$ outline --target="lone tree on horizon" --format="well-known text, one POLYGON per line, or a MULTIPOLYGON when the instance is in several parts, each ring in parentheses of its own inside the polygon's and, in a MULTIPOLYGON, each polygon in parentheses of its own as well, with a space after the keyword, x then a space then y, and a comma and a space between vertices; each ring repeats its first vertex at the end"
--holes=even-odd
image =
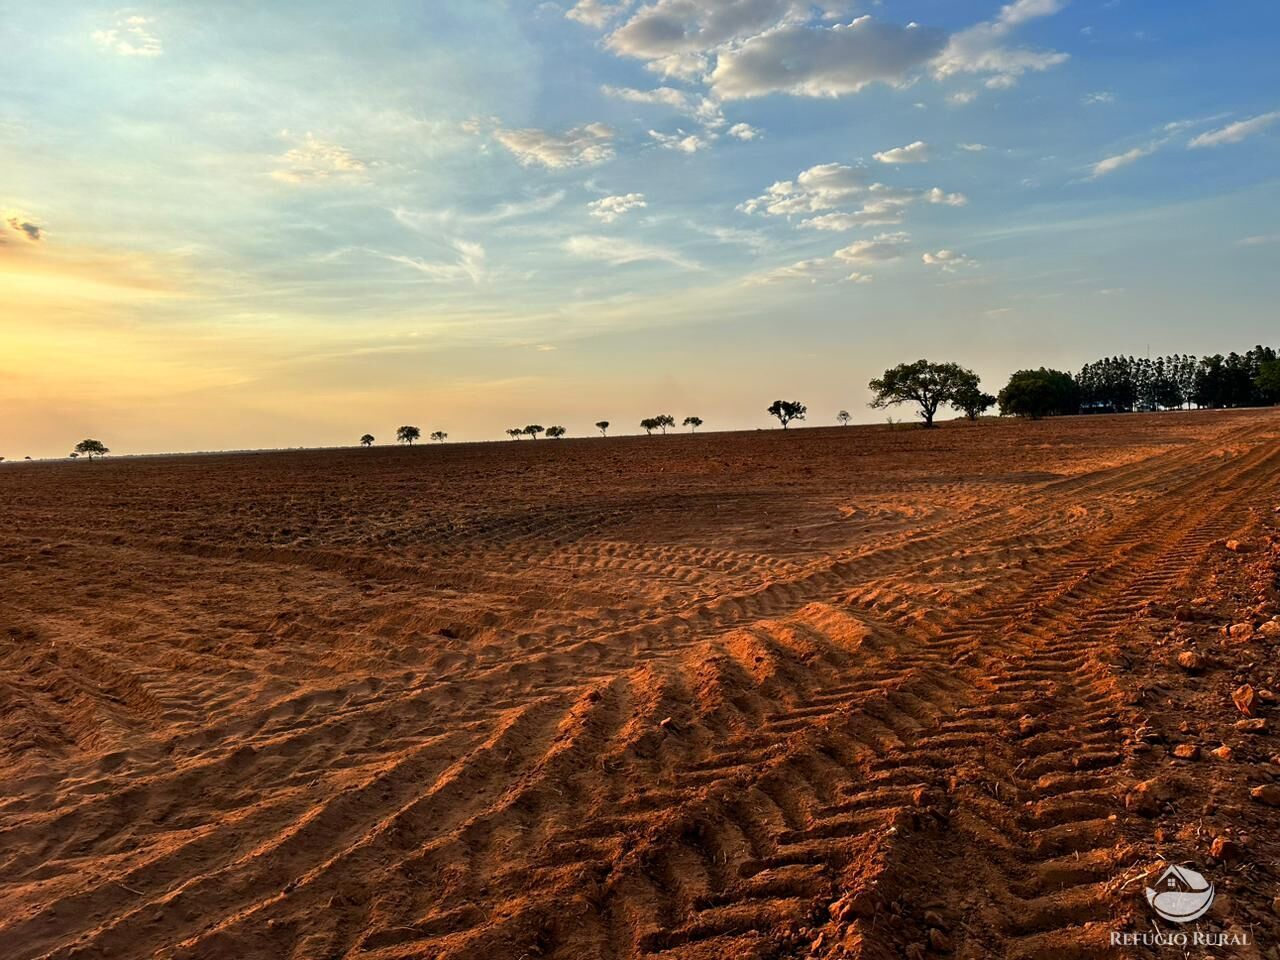
POLYGON ((545 432, 548 438, 559 439, 565 435, 566 429, 562 426, 555 425, 547 428, 545 432))
POLYGON ((431 440, 442 443, 446 440, 448 435, 447 432, 437 430, 430 434, 430 438, 431 440))
POLYGON ((360 442, 365 448, 372 446, 375 441, 375 437, 373 435, 366 433, 360 438, 360 442))
POLYGON ((699 426, 703 425, 703 420, 696 416, 689 416, 684 419, 683 424, 691 427, 691 433, 694 433, 699 426))
POLYGON ((86 455, 91 462, 95 456, 100 457, 107 455, 110 451, 101 441, 94 439, 85 439, 76 444, 74 451, 76 455, 86 455))
POLYGON ((666 427, 675 427, 675 421, 674 417, 668 414, 664 414, 654 418, 655 422, 661 430, 664 435, 666 434, 666 427))
POLYGON ((767 408, 767 412, 778 419, 783 429, 787 429, 789 423, 793 420, 804 420, 808 409, 802 402, 795 401, 776 400, 767 408))
POLYGON ((958 391, 970 384, 976 385, 976 375, 955 363, 933 363, 923 359, 910 363, 903 363, 887 370, 882 377, 871 380, 868 387, 876 394, 869 406, 879 409, 907 402, 915 403, 926 428, 931 428, 938 408, 942 404, 954 401, 958 391))
POLYGON ((540 433, 544 432, 544 427, 541 425, 533 424, 525 426, 522 432, 536 440, 540 433))
POLYGON ((840 410, 836 417, 837 422, 844 426, 848 425, 852 418, 850 413, 846 410, 840 410))
POLYGON ((660 425, 656 418, 646 418, 640 421, 639 425, 645 430, 647 435, 652 435, 653 431, 659 427, 660 425))
POLYGON ((602 436, 607 436, 607 431, 610 425, 609 421, 602 420, 595 423, 594 426, 600 431, 602 436))
POLYGON ((510 428, 505 431, 507 435, 513 439, 518 441, 523 434, 523 430, 520 428, 510 428))
POLYGON ((408 444, 410 447, 416 440, 420 439, 421 431, 417 426, 406 425, 398 428, 397 433, 397 438, 398 442, 408 444))

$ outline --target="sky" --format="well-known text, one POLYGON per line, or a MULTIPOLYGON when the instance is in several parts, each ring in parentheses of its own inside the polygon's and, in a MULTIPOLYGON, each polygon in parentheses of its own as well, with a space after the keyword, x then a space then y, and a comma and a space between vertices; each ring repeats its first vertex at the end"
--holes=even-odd
POLYGON ((70 0, 0 1, 0 335, 0 457, 61 456, 88 435, 123 453, 349 444, 368 431, 387 443, 406 422, 460 440, 501 439, 509 426, 562 424, 576 436, 604 418, 626 433, 654 414, 700 415, 709 430, 769 426, 765 406, 778 397, 806 402, 809 425, 833 423, 839 409, 874 423, 866 382, 892 364, 924 357, 964 363, 995 393, 1014 368, 1072 368, 1104 354, 1221 353, 1275 341, 1280 294, 1280 4, 1118 0, 892 0, 811 4, 786 0, 364 1, 155 0, 131 7, 70 0))

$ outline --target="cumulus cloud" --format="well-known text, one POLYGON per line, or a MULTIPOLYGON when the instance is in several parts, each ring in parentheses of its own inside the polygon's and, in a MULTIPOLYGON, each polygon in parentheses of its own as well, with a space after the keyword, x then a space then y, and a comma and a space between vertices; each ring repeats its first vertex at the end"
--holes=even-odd
POLYGON ((1055 14, 1065 7, 1067 0, 1014 0, 1003 7, 994 20, 977 24, 953 35, 934 65, 935 72, 941 79, 958 74, 988 74, 986 86, 996 88, 1011 86, 1023 74, 1029 71, 1043 71, 1069 60, 1069 54, 1053 51, 1042 51, 1010 46, 1005 43, 1017 27, 1031 20, 1055 14))
POLYGON ((485 278, 487 256, 484 247, 478 243, 462 240, 456 240, 451 243, 458 257, 452 262, 433 262, 402 255, 386 255, 387 260, 413 268, 431 282, 452 282, 465 279, 477 285, 485 278))
POLYGON ((840 260, 852 263, 863 263, 887 261, 897 259, 904 255, 909 236, 903 233, 880 234, 873 239, 857 241, 835 252, 833 256, 840 260))
POLYGON ((9 228, 29 242, 38 243, 44 239, 44 229, 37 224, 21 216, 9 216, 6 221, 9 228))
POLYGON ((631 210, 646 207, 647 203, 642 193, 630 193, 628 194, 607 196, 589 203, 588 207, 592 215, 606 223, 612 223, 631 210))
POLYGON ((611 34, 607 41, 608 47, 618 53, 645 60, 656 61, 704 52, 725 43, 757 35, 792 17, 806 15, 806 4, 794 0, 658 0, 638 11, 624 24, 611 34))
POLYGON ((559 134, 533 128, 512 130, 500 128, 494 130, 493 137, 524 166, 542 166, 552 170, 598 164, 612 159, 614 155, 613 145, 614 131, 603 123, 593 122, 559 134))
POLYGON ((942 31, 913 24, 903 27, 874 20, 864 15, 847 24, 821 28, 789 23, 744 41, 741 45, 721 53, 709 78, 713 94, 724 100, 757 97, 779 92, 802 96, 831 97, 858 92, 871 83, 902 84, 913 70, 935 58, 944 48, 947 36, 942 31))
POLYGON ((1113 172, 1132 163, 1153 152, 1154 147, 1149 146, 1145 147, 1135 147, 1123 153, 1107 157, 1093 165, 1090 179, 1095 179, 1113 172))
POLYGON ((802 172, 793 180, 775 182, 765 193, 742 204, 739 209, 748 213, 761 212, 772 215, 788 215, 828 210, 847 202, 867 190, 867 177, 865 171, 845 165, 831 163, 817 165, 802 172))
POLYGON ((161 41, 151 30, 154 19, 136 14, 120 17, 112 28, 95 31, 91 36, 100 47, 122 56, 157 57, 164 53, 161 41))
POLYGON ((761 136, 761 131, 744 122, 740 122, 730 127, 727 132, 730 137, 744 141, 750 141, 756 139, 761 136))
POLYGON ((916 141, 908 145, 891 149, 873 154, 874 158, 882 163, 899 164, 928 162, 929 156, 929 147, 924 141, 916 141))
POLYGON ((620 13, 625 7, 625 3, 606 3, 601 0, 577 0, 576 4, 564 13, 567 18, 576 21, 585 25, 599 29, 620 13))
POLYGON ((952 272, 961 267, 972 267, 977 265, 975 261, 963 254, 949 249, 942 249, 935 252, 927 252, 922 255, 922 262, 927 265, 939 267, 943 272, 952 272))
POLYGON ((1188 148, 1213 147, 1237 143, 1267 128, 1280 116, 1280 112, 1271 112, 1245 120, 1234 122, 1218 129, 1198 135, 1188 142, 1188 148))
POLYGON ((675 150, 687 153, 694 153, 711 145, 711 140, 707 137, 694 134, 689 134, 682 130, 674 134, 665 134, 655 130, 648 130, 649 136, 665 149, 675 150))
POLYGON ((280 167, 270 175, 279 181, 298 184, 323 181, 338 177, 352 177, 362 175, 366 169, 366 164, 341 146, 321 139, 307 132, 301 144, 289 150, 279 158, 280 167))
POLYGON ((788 216, 817 213, 800 221, 800 226, 825 231, 844 231, 858 227, 896 224, 901 222, 907 207, 918 202, 957 207, 967 204, 967 198, 962 193, 948 193, 937 187, 926 190, 894 187, 883 183, 866 183, 866 171, 839 164, 823 164, 802 172, 794 181, 777 181, 762 195, 749 200, 738 207, 744 212, 780 216, 788 216), (855 202, 860 205, 855 210, 837 210, 855 202))
POLYGON ((702 269, 700 265, 682 256, 679 252, 666 248, 613 237, 578 235, 565 240, 564 248, 567 253, 580 258, 604 262, 614 266, 619 266, 646 261, 663 262, 686 269, 702 269))

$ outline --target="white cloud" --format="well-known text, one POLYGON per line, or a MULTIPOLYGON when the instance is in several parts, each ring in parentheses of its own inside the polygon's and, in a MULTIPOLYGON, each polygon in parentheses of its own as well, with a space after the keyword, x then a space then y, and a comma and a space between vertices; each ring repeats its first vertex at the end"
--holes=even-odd
POLYGON ((738 208, 748 213, 761 212, 772 215, 787 215, 830 210, 867 190, 865 171, 844 165, 832 163, 814 166, 800 173, 794 181, 777 181, 763 194, 744 203, 738 208))
POLYGON ((873 276, 868 274, 857 272, 856 271, 849 274, 845 277, 845 282, 861 284, 869 283, 873 281, 873 276))
POLYGON ((1115 99, 1114 94, 1108 91, 1100 91, 1087 94, 1082 99, 1082 103, 1089 105, 1111 103, 1115 99))
POLYGON ((684 113, 692 113, 694 108, 694 99, 690 94, 671 87, 660 87, 649 90, 604 85, 600 89, 607 95, 630 102, 655 105, 663 105, 684 113))
POLYGON ((649 136, 665 149, 675 150, 687 153, 694 153, 709 146, 711 142, 709 138, 695 134, 688 134, 681 130, 674 134, 664 134, 655 130, 649 130, 649 136))
POLYGON ((749 200, 738 207, 744 212, 780 216, 819 213, 800 221, 800 226, 825 231, 843 231, 863 226, 900 224, 907 206, 919 201, 955 207, 966 205, 968 199, 961 193, 948 193, 936 187, 926 190, 893 187, 882 183, 866 184, 866 171, 839 164, 824 164, 805 170, 793 181, 777 181, 762 195, 749 200), (835 209, 849 205, 853 201, 859 202, 861 207, 852 211, 835 209))
POLYGON ((398 207, 390 210, 395 219, 406 227, 423 232, 438 230, 440 225, 448 223, 483 224, 503 222, 549 211, 560 204, 567 194, 562 190, 521 200, 504 202, 486 211, 474 213, 466 213, 450 209, 434 211, 421 211, 398 207))
POLYGON ((113 28, 96 31, 92 34, 93 40, 105 49, 123 56, 156 57, 164 53, 161 41, 151 30, 154 19, 139 15, 121 16, 113 28))
POLYGON ((961 143, 957 146, 963 151, 970 152, 981 152, 987 149, 986 145, 979 143, 961 143))
POLYGON ((592 215, 606 223, 612 223, 631 210, 641 208, 646 208, 647 204, 643 194, 639 193, 631 193, 624 195, 617 195, 607 196, 589 203, 588 207, 592 215))
POLYGON ((1095 179, 1113 172, 1118 169, 1131 164, 1141 158, 1150 154, 1154 148, 1150 147, 1136 147, 1121 154, 1105 158, 1093 165, 1090 179, 1095 179))
POLYGON ((605 236, 576 235, 568 239, 563 246, 566 252, 579 258, 604 262, 617 266, 649 261, 663 262, 691 270, 702 269, 700 265, 684 257, 676 251, 666 248, 605 236))
POLYGON ((934 59, 942 50, 947 39, 942 31, 913 24, 903 27, 876 21, 865 15, 846 25, 819 28, 790 23, 753 37, 740 45, 721 53, 709 78, 713 94, 724 100, 758 97, 780 92, 799 96, 832 97, 858 92, 871 83, 903 84, 914 69, 934 59))
POLYGON ((612 159, 614 155, 612 143, 615 133, 608 125, 596 122, 568 130, 561 135, 533 128, 514 130, 497 128, 492 136, 524 166, 540 165, 549 169, 560 169, 601 163, 612 159))
POLYGON ((1066 0, 1014 0, 1004 6, 994 20, 977 24, 952 36, 945 49, 934 63, 935 73, 941 78, 966 73, 991 75, 986 82, 987 87, 999 88, 1013 85, 1018 77, 1029 71, 1043 71, 1069 60, 1069 54, 1053 51, 1042 51, 1006 46, 1005 41, 1017 27, 1031 20, 1055 14, 1066 5, 1066 0))
POLYGON ((922 262, 926 265, 939 267, 942 271, 950 273, 961 267, 972 267, 977 265, 975 261, 963 254, 949 249, 942 249, 933 253, 927 252, 922 255, 922 262))
POLYGON ((289 150, 279 158, 280 167, 270 174, 273 178, 283 182, 298 184, 325 181, 338 177, 358 177, 366 171, 366 164, 343 147, 316 137, 307 132, 301 144, 289 150))
POLYGON ((883 163, 897 164, 918 163, 928 162, 929 156, 929 147, 924 141, 916 141, 905 146, 892 148, 888 150, 873 154, 874 158, 883 163))
POLYGON ((888 261, 902 257, 905 252, 905 245, 909 240, 909 235, 902 233, 877 235, 874 239, 857 241, 835 252, 834 257, 850 263, 862 263, 888 261))
POLYGON ((402 255, 387 255, 386 260, 412 267, 433 282, 450 282, 468 278, 472 283, 479 284, 486 276, 486 252, 482 244, 456 239, 452 244, 457 254, 457 258, 453 263, 427 261, 402 255))
POLYGON ((609 4, 598 0, 577 0, 576 4, 564 13, 567 18, 597 29, 601 28, 623 10, 626 4, 622 3, 609 4))
POLYGON ((1270 244, 1280 242, 1280 234, 1270 234, 1268 235, 1256 235, 1243 238, 1236 243, 1237 246, 1257 246, 1270 244))
POLYGON ((797 262, 792 264, 749 276, 744 281, 749 285, 768 285, 780 283, 801 281, 815 284, 828 272, 831 262, 828 258, 816 258, 797 262))
POLYGON ((654 61, 704 52, 725 43, 753 36, 774 27, 785 19, 803 14, 805 5, 797 0, 657 0, 639 11, 608 37, 607 44, 610 49, 627 56, 654 61))
POLYGON ((951 94, 947 97, 948 102, 954 105, 967 105, 977 98, 977 93, 970 91, 958 91, 951 94))
POLYGON ((750 141, 756 139, 762 135, 760 130, 744 122, 740 122, 730 127, 727 132, 729 136, 744 141, 750 141))
POLYGON ((1212 147, 1237 143, 1267 128, 1280 116, 1280 112, 1272 112, 1248 119, 1231 123, 1221 128, 1198 135, 1188 142, 1188 148, 1212 147))

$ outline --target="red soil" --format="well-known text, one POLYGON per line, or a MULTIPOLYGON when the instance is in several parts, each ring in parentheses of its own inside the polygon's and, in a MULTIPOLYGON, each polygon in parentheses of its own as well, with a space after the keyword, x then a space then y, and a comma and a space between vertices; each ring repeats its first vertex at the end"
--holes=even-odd
POLYGON ((1261 410, 948 425, 935 431, 864 428, 7 465, 0 469, 0 957, 397 958, 1094 957, 1142 955, 1109 945, 1112 931, 1153 929, 1141 882, 1165 859, 1191 863, 1218 885, 1218 901, 1199 929, 1250 933, 1257 945, 1232 956, 1278 956, 1276 811, 1253 788, 1280 781, 1275 635, 1280 415, 1261 410), (1231 696, 1248 684, 1263 731, 1251 731, 1231 696))

